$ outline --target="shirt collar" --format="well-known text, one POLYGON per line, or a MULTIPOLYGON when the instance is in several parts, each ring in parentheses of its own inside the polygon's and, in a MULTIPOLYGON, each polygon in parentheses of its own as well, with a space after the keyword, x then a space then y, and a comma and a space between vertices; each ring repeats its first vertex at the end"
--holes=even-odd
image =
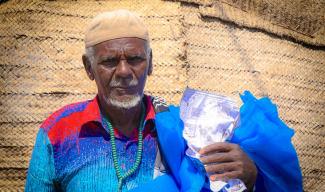
MULTIPOLYGON (((80 120, 82 121, 81 124, 85 124, 89 122, 98 122, 104 127, 102 122, 100 110, 99 106, 98 95, 94 98, 95 99, 90 100, 88 105, 87 106, 84 111, 83 116, 80 120)), ((144 95, 143 100, 145 102, 146 110, 144 124, 145 124, 144 129, 144 137, 151 132, 152 126, 148 126, 151 125, 155 118, 155 112, 154 107, 151 101, 151 97, 146 95, 144 95)), ((117 138, 122 138, 120 139, 127 138, 124 136, 115 129, 114 128, 114 133, 117 138)), ((130 138, 131 139, 137 139, 138 134, 138 130, 136 128, 135 130, 130 138)))

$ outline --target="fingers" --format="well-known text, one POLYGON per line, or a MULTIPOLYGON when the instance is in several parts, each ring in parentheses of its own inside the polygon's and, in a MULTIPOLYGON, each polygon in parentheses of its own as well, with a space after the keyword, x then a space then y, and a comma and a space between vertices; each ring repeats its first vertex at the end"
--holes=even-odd
POLYGON ((203 164, 216 163, 228 162, 233 161, 233 157, 227 153, 213 153, 215 154, 211 154, 206 156, 201 157, 200 160, 203 164))
POLYGON ((233 149, 238 146, 238 145, 230 143, 224 142, 219 142, 212 144, 205 147, 200 150, 199 153, 202 155, 206 155, 210 153, 223 152, 228 152, 232 150, 233 149))
POLYGON ((230 179, 240 179, 244 182, 248 189, 252 189, 256 180, 257 174, 257 169, 254 163, 245 152, 241 149, 239 145, 230 143, 223 142, 221 143, 215 143, 201 149, 199 152, 201 155, 200 161, 205 165, 206 172, 210 174, 210 179, 214 181, 215 180, 220 180, 227 181, 230 179))
POLYGON ((234 162, 229 162, 231 163, 214 164, 210 164, 205 166, 206 172, 209 173, 221 173, 229 171, 233 171, 235 168, 234 169, 234 165, 235 167, 234 162))
POLYGON ((225 182, 231 179, 235 179, 239 178, 240 172, 238 171, 230 171, 232 172, 227 172, 219 174, 214 174, 210 176, 210 180, 214 181, 218 180, 225 181, 225 182))
POLYGON ((242 172, 242 164, 239 162, 230 162, 226 163, 214 164, 209 164, 205 166, 206 172, 209 173, 223 173, 227 172, 236 171, 242 172))

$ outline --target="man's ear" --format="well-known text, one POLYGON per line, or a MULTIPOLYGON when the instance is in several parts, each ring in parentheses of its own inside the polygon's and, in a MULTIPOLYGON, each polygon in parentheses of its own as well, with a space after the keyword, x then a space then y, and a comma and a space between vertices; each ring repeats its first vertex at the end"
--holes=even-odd
POLYGON ((152 57, 152 48, 150 51, 149 60, 149 64, 148 62, 149 66, 148 71, 148 76, 150 76, 151 75, 153 70, 152 57))
POLYGON ((91 63, 88 57, 84 54, 83 53, 82 58, 83 64, 86 71, 87 75, 88 76, 90 80, 94 80, 94 75, 91 67, 91 63))

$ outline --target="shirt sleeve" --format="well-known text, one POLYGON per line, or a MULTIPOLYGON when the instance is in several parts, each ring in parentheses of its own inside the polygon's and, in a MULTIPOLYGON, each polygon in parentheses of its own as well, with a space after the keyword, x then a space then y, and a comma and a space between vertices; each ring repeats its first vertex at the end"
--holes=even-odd
POLYGON ((51 192, 55 191, 55 173, 53 153, 53 149, 48 137, 44 129, 40 129, 37 135, 35 144, 29 166, 27 176, 25 188, 25 192, 35 191, 42 192, 51 192))

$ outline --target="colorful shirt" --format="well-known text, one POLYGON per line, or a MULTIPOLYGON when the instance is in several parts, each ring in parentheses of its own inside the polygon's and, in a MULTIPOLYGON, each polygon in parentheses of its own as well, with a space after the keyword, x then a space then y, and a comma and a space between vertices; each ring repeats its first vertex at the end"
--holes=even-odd
MULTIPOLYGON (((110 140, 109 131, 107 127, 103 125, 97 97, 93 100, 72 104, 64 107, 51 115, 42 125, 38 133, 28 172, 25 191, 116 191, 117 183, 117 178, 113 163, 110 140)), ((123 191, 129 190, 154 179, 154 177, 160 174, 155 168, 155 163, 158 151, 154 121, 155 117, 155 111, 152 103, 153 97, 145 96, 144 99, 146 106, 146 113, 144 122, 143 149, 141 164, 135 173, 131 176, 127 178, 123 185, 123 191)), ((128 171, 134 165, 136 158, 137 146, 137 132, 134 132, 129 139, 115 130, 115 135, 119 164, 123 172, 128 171)))
MULTIPOLYGON (((113 168, 111 161, 101 159, 111 159, 108 155, 109 147, 103 144, 109 140, 105 129, 94 129, 101 126, 98 105, 96 110, 88 110, 97 101, 93 100, 66 107, 52 115, 42 126, 38 134, 29 169, 26 186, 26 191, 55 191, 56 186, 67 191, 115 191, 116 179, 115 174, 108 174, 113 168), (88 129, 83 127, 85 123, 84 119, 86 114, 92 117, 97 117, 96 121, 87 125, 88 129), (87 129, 84 141, 80 136, 83 129, 87 129), (71 125, 70 119, 74 119, 75 123, 71 125), (56 130, 51 135, 51 130, 56 130), (66 127, 60 129, 54 127, 66 127), (83 111, 92 112, 88 114, 83 111)), ((243 103, 240 110, 241 124, 235 131, 230 142, 238 144, 254 162, 259 170, 255 186, 255 191, 302 191, 302 176, 296 152, 291 142, 294 132, 278 117, 277 108, 268 98, 256 99, 250 92, 246 91, 241 96, 243 103)), ((149 171, 141 164, 139 171, 130 180, 122 190, 126 190, 132 187, 136 191, 166 191, 170 192, 187 191, 209 191, 209 182, 205 172, 198 168, 189 156, 185 156, 186 142, 182 136, 183 124, 179 116, 179 107, 169 106, 156 110, 160 104, 155 105, 154 125, 157 135, 156 139, 159 144, 159 151, 151 160, 149 171), (153 160, 161 153, 168 171, 153 179, 152 169, 154 169, 153 160), (140 179, 142 172, 146 179, 140 179)), ((148 153, 145 148, 143 153, 148 153)), ((147 98, 146 103, 151 100, 147 98)))

